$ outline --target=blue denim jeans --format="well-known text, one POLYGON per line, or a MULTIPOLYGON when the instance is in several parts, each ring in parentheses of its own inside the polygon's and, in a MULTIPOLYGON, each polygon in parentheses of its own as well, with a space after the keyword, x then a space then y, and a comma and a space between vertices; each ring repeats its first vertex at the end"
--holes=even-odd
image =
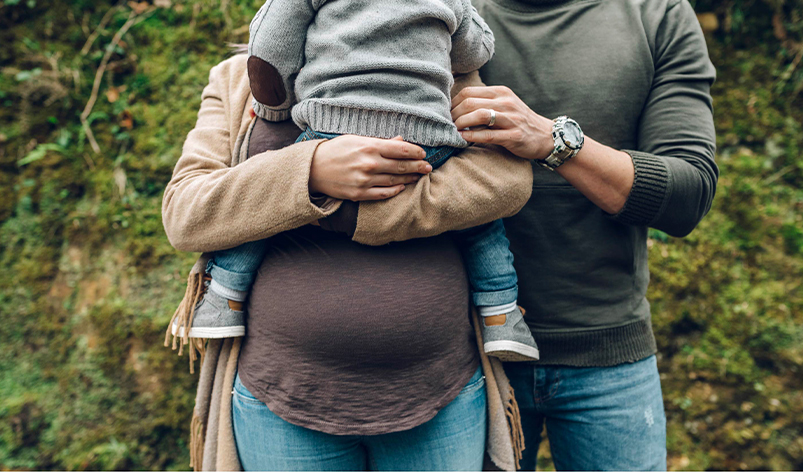
POLYGON ((478 471, 482 469, 486 436, 486 397, 485 380, 480 368, 454 400, 429 421, 410 430, 373 436, 332 435, 294 425, 273 414, 266 405, 255 398, 236 377, 232 400, 232 415, 235 438, 239 457, 244 470, 285 470, 289 471, 312 470, 326 471, 335 470, 433 470, 478 471))
POLYGON ((266 240, 258 240, 240 245, 230 249, 214 252, 207 265, 207 273, 218 283, 230 289, 246 292, 250 290, 258 269, 267 251, 266 240))
MULTIPOLYGON (((432 147, 426 146, 419 146, 423 148, 426 154, 425 159, 435 170, 445 163, 451 157, 459 153, 462 149, 449 146, 432 147)), ((341 135, 338 134, 322 133, 308 128, 297 138, 296 143, 316 139, 332 139, 341 135)))
POLYGON ((554 464, 557 470, 666 470, 666 422, 659 375, 655 355, 640 361, 611 367, 594 367, 584 368, 536 365, 524 363, 507 363, 504 368, 513 386, 522 417, 526 447, 521 465, 523 470, 535 470, 542 429, 545 423, 554 464))
MULTIPOLYGON (((496 306, 510 304, 518 299, 517 277, 513 264, 513 256, 509 249, 509 244, 502 221, 497 220, 488 224, 455 232, 456 239, 464 260, 471 285, 473 302, 477 306, 496 306)), ((246 243, 231 249, 215 252, 206 270, 216 282, 228 288, 241 291, 249 291, 267 249, 264 240, 246 243)), ((426 153, 426 161, 436 169, 461 150, 449 146, 433 147, 422 146, 426 153)), ((309 128, 298 137, 297 142, 315 139, 332 139, 339 135, 315 132, 309 128)))
POLYGON ((518 297, 517 276, 513 264, 513 255, 509 248, 509 244, 502 219, 487 224, 455 232, 456 240, 463 257, 472 290, 472 299, 475 306, 496 306, 505 305, 516 301, 518 297))

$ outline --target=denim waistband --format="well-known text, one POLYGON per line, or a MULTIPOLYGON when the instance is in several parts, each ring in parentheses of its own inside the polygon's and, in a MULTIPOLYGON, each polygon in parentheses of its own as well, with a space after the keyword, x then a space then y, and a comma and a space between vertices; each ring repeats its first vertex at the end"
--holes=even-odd
MULTIPOLYGON (((451 157, 459 153, 463 149, 450 146, 425 146, 419 145, 426 153, 425 161, 429 163, 435 169, 441 166, 451 157)), ((342 134, 336 134, 319 132, 307 127, 305 131, 300 135, 296 142, 300 142, 317 139, 332 139, 342 134)))

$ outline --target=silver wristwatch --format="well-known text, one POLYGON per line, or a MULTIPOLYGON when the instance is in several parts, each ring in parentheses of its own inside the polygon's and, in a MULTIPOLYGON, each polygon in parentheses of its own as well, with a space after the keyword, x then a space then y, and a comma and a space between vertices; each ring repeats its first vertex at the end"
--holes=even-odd
POLYGON ((554 142, 554 149, 546 159, 535 161, 539 164, 548 169, 553 171, 567 161, 572 158, 581 150, 584 143, 584 135, 578 123, 575 121, 565 116, 560 116, 554 120, 552 131, 552 135, 554 142))

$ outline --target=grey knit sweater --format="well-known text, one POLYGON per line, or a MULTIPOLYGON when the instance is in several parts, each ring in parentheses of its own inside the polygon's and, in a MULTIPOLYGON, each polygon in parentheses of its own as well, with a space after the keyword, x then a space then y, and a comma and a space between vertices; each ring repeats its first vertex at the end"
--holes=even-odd
POLYGON ((466 73, 478 69, 492 57, 494 49, 494 35, 468 0, 267 0, 251 23, 248 67, 256 114, 271 121, 283 121, 291 116, 298 126, 326 133, 351 134, 388 138, 400 135, 407 141, 423 145, 464 147, 468 144, 461 138, 450 116, 450 89, 453 83, 453 73, 466 73))

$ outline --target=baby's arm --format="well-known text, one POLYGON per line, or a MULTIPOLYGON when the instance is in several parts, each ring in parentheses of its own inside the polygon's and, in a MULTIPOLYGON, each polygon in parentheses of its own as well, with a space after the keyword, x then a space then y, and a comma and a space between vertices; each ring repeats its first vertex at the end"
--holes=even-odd
POLYGON ((267 0, 252 21, 250 27, 250 38, 248 48, 248 73, 253 96, 255 113, 266 120, 278 122, 290 118, 290 110, 295 103, 294 86, 295 76, 303 65, 307 30, 323 0, 314 1, 296 0, 267 0))
POLYGON ((451 57, 452 67, 454 74, 464 74, 477 70, 488 62, 494 54, 494 36, 491 30, 476 10, 471 4, 470 0, 459 0, 458 8, 462 7, 463 13, 462 21, 453 35, 451 57))

